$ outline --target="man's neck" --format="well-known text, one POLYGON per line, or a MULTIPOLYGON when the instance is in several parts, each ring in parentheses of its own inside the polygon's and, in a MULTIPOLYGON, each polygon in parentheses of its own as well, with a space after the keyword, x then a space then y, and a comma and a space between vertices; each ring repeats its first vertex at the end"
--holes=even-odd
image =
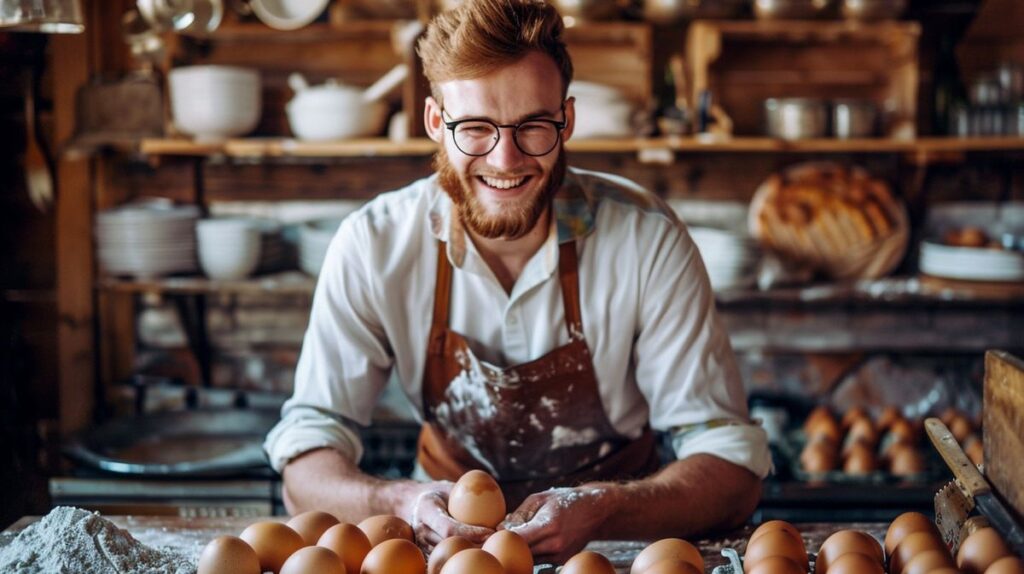
POLYGON ((514 239, 491 239, 480 236, 467 229, 468 233, 477 249, 506 292, 510 294, 516 282, 529 261, 545 242, 549 235, 552 208, 549 206, 544 212, 530 231, 520 238, 514 239))

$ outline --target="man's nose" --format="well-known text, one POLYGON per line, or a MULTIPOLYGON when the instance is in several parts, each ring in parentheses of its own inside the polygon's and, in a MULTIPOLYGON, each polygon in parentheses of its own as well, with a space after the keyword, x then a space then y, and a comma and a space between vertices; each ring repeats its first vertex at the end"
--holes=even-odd
POLYGON ((514 138, 515 128, 510 128, 502 127, 500 133, 499 139, 495 147, 487 156, 488 164, 498 168, 506 169, 511 167, 515 167, 522 163, 525 156, 515 143, 514 138))

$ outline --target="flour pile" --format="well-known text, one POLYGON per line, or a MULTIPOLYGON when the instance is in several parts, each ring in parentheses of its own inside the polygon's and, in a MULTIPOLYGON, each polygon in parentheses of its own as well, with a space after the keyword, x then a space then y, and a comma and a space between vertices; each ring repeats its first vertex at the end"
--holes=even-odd
POLYGON ((142 544, 129 533, 95 513, 72 507, 57 507, 39 521, 22 531, 0 550, 0 572, 7 574, 195 574, 195 565, 188 558, 175 552, 156 549, 142 544))

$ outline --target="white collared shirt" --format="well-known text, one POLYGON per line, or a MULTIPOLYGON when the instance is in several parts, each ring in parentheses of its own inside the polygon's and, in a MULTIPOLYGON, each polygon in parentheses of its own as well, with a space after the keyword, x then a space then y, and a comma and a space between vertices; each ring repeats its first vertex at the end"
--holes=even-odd
POLYGON ((708 452, 765 477, 771 466, 765 431, 749 422, 744 392, 728 337, 716 314, 712 292, 701 257, 683 225, 661 199, 623 178, 571 168, 556 198, 549 237, 524 268, 509 295, 500 284, 454 216, 450 198, 437 186, 436 175, 380 196, 343 221, 328 250, 314 296, 310 320, 296 371, 294 395, 283 406, 281 422, 270 432, 264 445, 273 467, 279 471, 293 457, 315 448, 332 447, 356 462, 363 451, 355 425, 366 425, 393 369, 405 394, 422 417, 421 386, 434 298, 438 241, 444 241, 453 268, 449 327, 464 336, 479 359, 500 367, 529 362, 568 342, 558 270, 558 243, 578 241, 580 302, 585 339, 592 354, 602 402, 612 426, 626 437, 637 438, 646 424, 671 433, 677 458, 708 452))

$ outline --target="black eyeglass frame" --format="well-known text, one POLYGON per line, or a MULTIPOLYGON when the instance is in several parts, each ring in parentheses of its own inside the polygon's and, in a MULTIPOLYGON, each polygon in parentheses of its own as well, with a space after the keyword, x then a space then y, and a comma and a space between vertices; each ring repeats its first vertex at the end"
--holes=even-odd
MULTIPOLYGON (((549 154, 557 147, 567 123, 566 118, 560 121, 544 118, 527 119, 516 124, 498 124, 487 118, 467 118, 459 120, 444 121, 443 116, 446 112, 442 105, 441 109, 442 121, 447 129, 451 131, 453 136, 453 142, 458 150, 465 155, 472 157, 482 157, 487 155, 495 149, 501 138, 501 128, 508 128, 513 130, 513 143, 520 152, 531 157, 541 157, 549 154), (460 124, 469 122, 480 122, 489 124, 496 128, 496 136, 491 146, 486 152, 475 154, 465 152, 459 145, 454 131, 460 124), (522 148, 516 135, 520 127, 525 124, 539 122, 550 124, 556 128, 557 135, 551 147, 545 152, 536 154, 528 152, 522 148)), ((565 118, 565 101, 559 109, 565 118)))

